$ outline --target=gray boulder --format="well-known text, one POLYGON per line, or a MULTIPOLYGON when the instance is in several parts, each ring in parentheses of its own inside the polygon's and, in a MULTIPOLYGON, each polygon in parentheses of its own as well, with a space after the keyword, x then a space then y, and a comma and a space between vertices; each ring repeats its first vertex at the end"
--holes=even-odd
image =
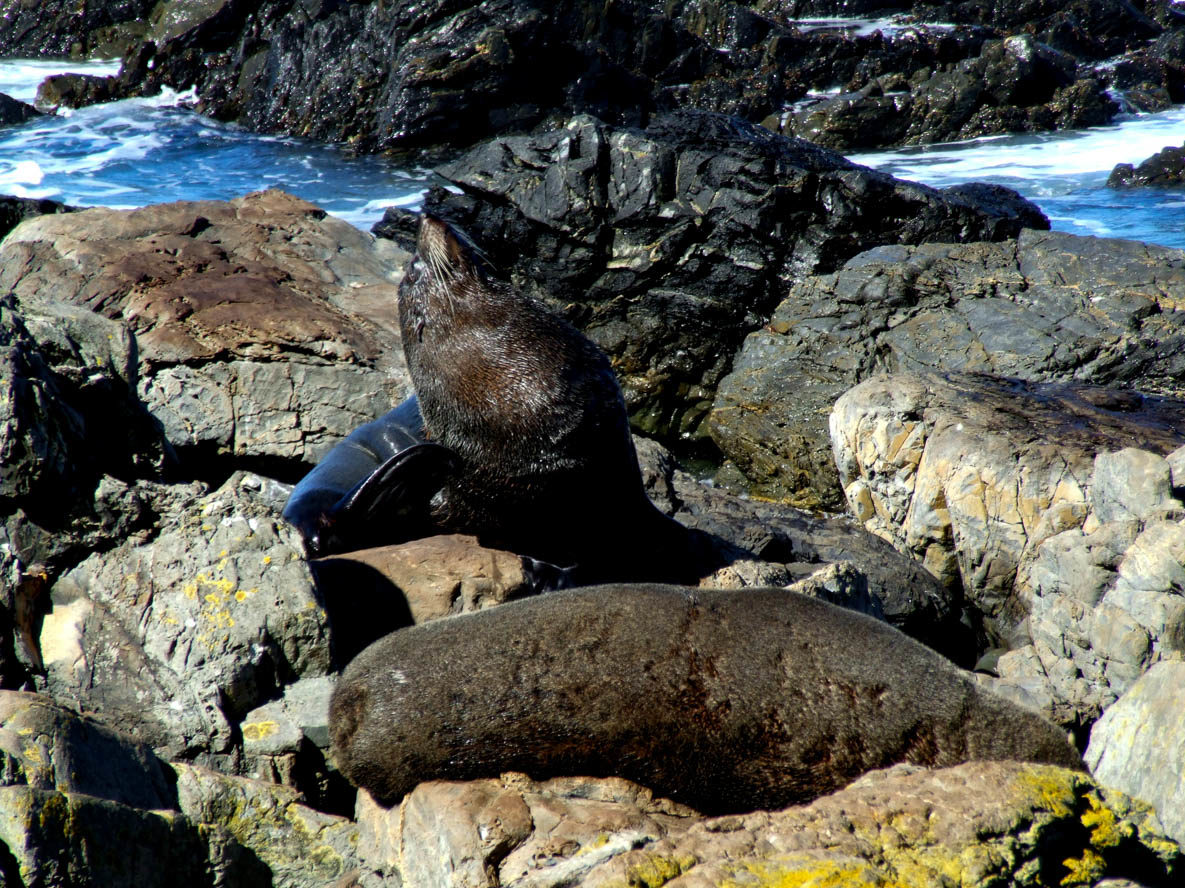
MULTIPOLYGON (((714 441, 760 495, 834 509, 842 506, 825 418, 835 400, 852 386, 878 372, 937 370, 986 373, 1030 381, 1073 381, 1180 397, 1185 370, 1185 333, 1179 323, 1177 307, 1185 296, 1185 253, 1140 243, 1025 230, 1016 241, 994 244, 887 246, 857 255, 836 272, 807 277, 792 285, 766 327, 748 336, 731 372, 720 384, 708 424, 714 441)), ((1123 400, 1135 397, 1117 391, 1110 409, 1124 411, 1123 400)))
POLYGON ((107 552, 95 553, 60 578, 52 587, 52 609, 44 619, 39 640, 45 671, 45 691, 57 699, 69 699, 152 746, 162 757, 194 759, 231 770, 238 759, 235 724, 291 680, 325 674, 330 665, 329 628, 294 531, 280 520, 273 504, 260 499, 256 482, 236 476, 218 491, 190 502, 149 542, 131 540, 107 552))
POLYGON ((126 211, 95 209, 67 215, 43 216, 22 223, 0 243, 0 292, 12 291, 20 312, 71 311, 115 323, 136 338, 135 360, 124 375, 191 474, 209 474, 212 463, 250 457, 312 463, 351 429, 384 413, 409 392, 396 321, 395 294, 405 254, 300 199, 270 190, 231 201, 182 202, 126 211))
POLYGON ((1185 771, 1185 738, 1181 716, 1185 693, 1185 662, 1178 660, 1157 663, 1108 708, 1092 729, 1085 758, 1097 781, 1154 805, 1166 832, 1179 843, 1185 842, 1185 789, 1180 778, 1185 771))
MULTIPOLYGON (((1065 531, 1098 526, 1097 505, 1109 516, 1116 476, 1136 476, 1149 460, 1119 455, 1095 457, 1136 442, 1168 454, 1185 440, 1185 402, 1081 386, 1027 383, 979 375, 898 374, 874 377, 848 391, 836 403, 830 419, 835 457, 849 505, 866 528, 893 541, 901 551, 914 554, 939 578, 961 589, 981 620, 987 641, 1015 645, 1028 641, 1023 626, 1030 609, 1019 574, 1022 563, 1047 539, 1065 531)), ((1166 487, 1149 485, 1167 498, 1166 487)), ((1133 501, 1137 485, 1128 482, 1133 501)), ((1063 582, 1077 582, 1071 573, 1063 582)))

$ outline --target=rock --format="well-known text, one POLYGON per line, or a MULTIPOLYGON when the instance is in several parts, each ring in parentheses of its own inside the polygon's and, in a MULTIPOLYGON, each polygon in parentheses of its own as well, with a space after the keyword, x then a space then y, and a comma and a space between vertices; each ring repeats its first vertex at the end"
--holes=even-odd
POLYGON ((330 676, 319 676, 301 680, 287 687, 282 698, 249 712, 243 723, 245 749, 249 752, 273 754, 297 749, 303 739, 322 749, 328 748, 329 742, 327 723, 328 705, 334 682, 330 676))
POLYGON ((1017 633, 1029 611, 1017 581, 1021 561, 1048 537, 1083 526, 1091 507, 1096 454, 1136 444, 1166 453, 1181 445, 1185 402, 1078 386, 1028 383, 979 375, 918 374, 874 376, 838 399, 830 419, 836 460, 849 503, 864 526, 918 557, 938 578, 960 586, 982 620, 987 639, 1023 644, 1017 633))
POLYGON ((48 199, 38 199, 0 196, 0 241, 14 227, 25 219, 50 213, 73 212, 76 208, 48 199))
POLYGON ((70 108, 79 108, 94 104, 110 102, 120 97, 117 77, 111 76, 99 76, 68 73, 48 76, 38 85, 34 105, 42 111, 54 111, 61 107, 70 108))
POLYGON ((263 131, 279 131, 381 151, 464 146, 500 133, 525 130, 549 119, 587 112, 607 121, 638 124, 657 108, 680 100, 761 119, 781 107, 787 87, 765 43, 774 24, 760 14, 738 6, 698 5, 684 15, 635 0, 619 3, 609 16, 596 4, 565 3, 548 6, 509 0, 459 7, 435 1, 425 6, 406 2, 294 7, 278 0, 250 5, 215 0, 201 3, 166 2, 156 9, 146 38, 121 76, 125 91, 134 93, 195 86, 203 112, 263 131))
POLYGON ((41 112, 36 108, 26 103, 15 99, 4 93, 0 93, 0 126, 24 123, 31 119, 41 116, 41 112))
POLYGON ((233 770, 237 758, 235 726, 242 717, 278 692, 281 683, 325 674, 330 665, 328 627, 307 566, 300 556, 295 532, 280 522, 277 511, 233 477, 222 489, 191 503, 149 542, 131 540, 107 552, 95 553, 54 583, 51 611, 44 619, 39 644, 46 671, 44 687, 51 696, 73 700, 107 722, 152 745, 162 757, 192 759, 233 770))
POLYGON ((347 567, 340 562, 347 562, 380 574, 405 596, 411 623, 419 623, 449 615, 482 609, 530 593, 529 580, 524 571, 524 559, 512 553, 481 547, 475 537, 460 535, 440 535, 412 541, 403 544, 354 552, 316 561, 313 568, 323 586, 341 585, 347 567))
POLYGON ((410 794, 398 808, 386 811, 360 791, 357 815, 361 835, 360 850, 376 875, 398 871, 408 886, 531 884, 580 884, 598 866, 638 845, 647 845, 690 826, 695 812, 668 801, 652 799, 650 791, 622 779, 562 778, 536 782, 520 774, 507 774, 502 778, 462 783, 426 782, 410 794))
POLYGON ((23 785, 38 789, 85 794, 134 807, 150 809, 176 809, 176 794, 159 761, 147 745, 133 741, 92 719, 78 714, 41 695, 0 690, 0 768, 4 775, 0 783, 6 786, 23 785))
MULTIPOLYGON (((1083 735, 1096 718, 1131 687, 1147 669, 1162 660, 1185 658, 1185 604, 1179 592, 1185 580, 1185 505, 1177 501, 1175 508, 1146 519, 1122 518, 1101 524, 1090 515, 1082 528, 1073 528, 1048 538, 1026 557, 1018 576, 1018 590, 1029 611, 1028 625, 1029 645, 999 658, 999 684, 1025 688, 1034 695, 1033 705, 1049 717, 1083 735)), ((1006 688, 997 687, 1004 695, 1012 696, 1006 688)))
POLYGON ((840 28, 806 32, 796 20, 812 8, 821 15, 878 13, 910 4, 810 2, 752 4, 701 2, 659 7, 643 0, 619 0, 610 15, 595 4, 564 3, 547 6, 512 0, 458 7, 444 3, 376 2, 295 6, 283 0, 244 5, 223 0, 172 0, 157 5, 146 22, 144 41, 127 53, 118 86, 128 96, 196 86, 203 112, 256 129, 348 143, 364 151, 421 151, 447 154, 486 139, 585 113, 612 124, 643 125, 655 113, 693 108, 722 112, 776 128, 787 123, 787 107, 813 89, 875 90, 851 105, 856 114, 835 113, 810 137, 848 147, 861 138, 899 139, 904 116, 919 141, 935 141, 957 131, 983 133, 1084 125, 1109 119, 1116 109, 1088 64, 1127 51, 1145 50, 1162 26, 1124 0, 1086 0, 1053 6, 1041 0, 999 8, 972 2, 914 3, 915 22, 908 28, 853 35, 840 28), (916 21, 962 22, 936 29, 916 21))
POLYGON ((1157 454, 1133 446, 1114 452, 1104 452, 1096 455, 1090 490, 1092 511, 1096 521, 1102 523, 1131 519, 1148 520, 1160 512, 1181 510, 1183 504, 1172 496, 1172 472, 1168 460, 1157 454))
POLYGON ((841 501, 824 417, 842 392, 875 373, 923 370, 983 372, 1032 381, 1077 381, 1179 397, 1185 372, 1185 337, 1177 320, 1180 294, 1185 292, 1185 253, 1138 243, 1025 230, 1016 241, 997 244, 887 246, 858 255, 834 273, 812 276, 793 285, 765 328, 749 334, 729 376, 721 381, 708 423, 715 444, 746 476, 754 493, 808 507, 840 508, 841 501))
POLYGON ((162 429, 190 476, 228 473, 230 459, 254 458, 311 464, 355 426, 383 414, 409 391, 395 315, 395 293, 404 254, 293 196, 269 190, 232 201, 182 202, 126 211, 95 209, 63 216, 43 216, 23 223, 0 243, 0 292, 12 289, 21 312, 50 304, 109 318, 135 336, 138 352, 127 378, 162 429))
POLYGON ((40 789, 27 786, 0 786, 0 844, 6 849, 2 873, 7 884, 35 886, 99 885, 133 885, 155 888, 196 884, 195 875, 216 869, 219 878, 205 883, 232 886, 259 885, 268 873, 238 848, 214 849, 215 841, 196 825, 174 811, 141 809, 83 794, 40 789))
POLYGON ((950 591, 914 559, 895 550, 892 545, 846 517, 819 517, 789 506, 740 498, 699 480, 678 468, 670 454, 654 441, 634 438, 647 492, 659 507, 685 525, 708 532, 749 554, 752 560, 735 561, 704 584, 722 588, 786 584, 799 579, 817 591, 829 586, 847 600, 835 603, 861 602, 855 609, 872 614, 880 613, 888 623, 969 667, 967 634, 960 625, 961 613, 950 591), (827 565, 837 565, 836 577, 810 577, 827 565), (866 582, 870 600, 865 606, 860 584, 866 582))
POLYGON ((857 90, 812 102, 784 122, 782 130, 841 151, 866 150, 904 144, 923 144, 972 138, 990 133, 1058 129, 1107 124, 1119 108, 1105 93, 1103 85, 1092 73, 1080 78, 1073 58, 1024 34, 983 43, 978 56, 965 58, 957 63, 926 68, 916 63, 902 72, 911 78, 908 92, 886 90, 875 80, 857 90))
POLYGON ((1161 33, 1161 26, 1141 8, 1124 0, 1072 0, 1066 3, 1049 4, 1038 0, 1024 0, 1014 3, 984 5, 973 0, 953 3, 942 0, 917 0, 913 5, 915 13, 923 17, 940 16, 942 21, 979 24, 1011 31, 1028 31, 1039 41, 1062 51, 1089 59, 1103 59, 1140 46, 1161 33))
MULTIPOLYGON (((0 603, 11 616, 17 607, 27 607, 18 645, 25 666, 39 668, 35 653, 28 654, 31 627, 43 610, 28 582, 33 576, 54 577, 95 548, 106 548, 144 530, 176 499, 178 489, 192 496, 193 488, 158 483, 171 461, 170 449, 134 392, 134 341, 125 326, 78 307, 54 302, 18 304, 11 296, 0 296, 0 384, 7 396, 0 399, 0 575, 12 581, 0 583, 0 603)), ((19 673, 4 665, 2 687, 27 687, 19 673)), ((12 644, 11 633, 0 629, 0 662, 12 644)))
POLYGON ((1092 729, 1085 758, 1097 781, 1154 805, 1167 834, 1179 843, 1185 842, 1185 801, 1180 776, 1185 770, 1185 744, 1180 715, 1185 692, 1185 662, 1177 660, 1157 663, 1104 712, 1092 729))
POLYGON ((880 600, 870 594, 868 578, 852 564, 842 562, 824 567, 803 580, 787 585, 787 589, 806 596, 822 600, 884 620, 883 606, 880 600))
POLYGON ((219 837, 239 854, 252 861, 266 879, 253 884, 269 884, 281 888, 315 888, 326 885, 359 867, 356 849, 360 828, 348 818, 326 814, 302 804, 301 796, 294 790, 266 782, 233 777, 189 765, 175 764, 180 811, 204 833, 212 834, 211 846, 217 848, 219 837))
POLYGON ((1179 186, 1185 182, 1185 147, 1174 147, 1169 146, 1136 166, 1125 163, 1116 165, 1107 180, 1107 186, 1116 188, 1149 186, 1166 187, 1179 186))
POLYGON ((609 354, 618 373, 635 430, 681 441, 703 435, 702 422, 716 385, 729 367, 734 349, 801 274, 831 269, 872 245, 913 241, 997 239, 1016 235, 1023 221, 996 196, 985 209, 967 192, 942 192, 857 166, 830 151, 716 114, 684 112, 658 117, 644 130, 608 126, 586 117, 572 118, 564 127, 537 135, 506 137, 487 142, 438 170, 463 193, 434 188, 425 197, 425 208, 465 229, 518 289, 547 300, 609 354))
POLYGON ((300 792, 307 804, 323 812, 347 816, 353 809, 355 792, 327 761, 325 751, 328 747, 328 703, 336 679, 331 676, 317 676, 298 680, 284 688, 282 696, 247 713, 239 727, 242 736, 243 756, 242 771, 251 777, 292 788, 300 792))
POLYGON ((859 572, 888 623, 957 660, 965 656, 958 624, 960 614, 948 590, 912 557, 902 555, 888 542, 846 517, 820 517, 789 506, 741 498, 695 477, 678 467, 670 453, 652 440, 634 438, 647 492, 660 508, 686 525, 709 533, 752 555, 753 561, 735 561, 708 584, 722 589, 770 584, 783 585, 793 580, 807 580, 824 565, 842 565, 838 578, 851 578, 850 569, 859 572))
POLYGON ((314 888, 357 868, 357 827, 345 818, 326 815, 301 805, 295 792, 269 784, 227 777, 186 765, 176 765, 176 791, 181 812, 167 809, 149 810, 83 794, 12 785, 0 786, 0 841, 6 850, 2 871, 6 883, 34 886, 98 885, 217 885, 232 888, 266 885, 288 888, 314 888))
POLYGON ((143 23, 154 4, 154 0, 101 0, 80 6, 70 0, 42 0, 34 5, 15 1, 3 5, 4 26, 0 31, 0 56, 8 58, 42 57, 47 58, 110 58, 119 56, 145 33, 143 23))
POLYGON ((1133 872, 1143 886, 1170 886, 1185 866, 1180 849, 1163 835, 1149 807, 1098 786, 1083 774, 1050 767, 1003 762, 975 762, 934 771, 904 766, 873 772, 845 789, 808 805, 777 811, 703 819, 652 798, 621 780, 555 780, 538 783, 516 774, 463 784, 423 783, 396 808, 386 812, 360 794, 358 816, 366 874, 378 876, 399 871, 407 888, 510 885, 556 888, 561 885, 604 886, 619 884, 685 886, 783 884, 996 884, 1004 886, 1047 884, 1097 884, 1103 879, 1133 872))

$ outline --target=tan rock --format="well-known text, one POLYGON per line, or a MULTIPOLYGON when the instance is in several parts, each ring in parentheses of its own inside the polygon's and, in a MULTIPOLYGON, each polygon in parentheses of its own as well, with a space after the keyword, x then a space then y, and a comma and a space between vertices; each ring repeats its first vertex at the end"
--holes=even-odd
POLYGON ((175 202, 126 211, 97 208, 77 213, 33 218, 15 229, 0 243, 0 289, 14 292, 19 304, 64 304, 90 310, 127 325, 138 345, 139 393, 176 448, 209 447, 243 456, 264 455, 313 462, 353 428, 387 411, 410 392, 398 333, 395 296, 405 254, 390 241, 378 240, 299 198, 273 189, 230 201, 175 202))
POLYGON ((854 511, 863 518, 865 527, 919 558, 939 578, 962 586, 966 595, 987 618, 989 633, 1008 639, 1028 612, 1017 588, 1017 573, 1022 560, 1046 538, 1083 525, 1089 515, 1096 454, 1119 451, 1137 441, 1144 450, 1165 454, 1179 446, 1185 403, 1084 387, 1018 382, 983 376, 946 376, 920 373, 877 376, 856 386, 837 401, 830 420, 833 446, 842 481, 854 511))
POLYGON ((671 886, 675 888, 763 885, 947 888, 951 886, 1008 886, 1089 885, 1139 866, 1149 885, 1168 885, 1185 872, 1185 857, 1178 846, 1163 835, 1150 808, 1119 793, 1104 790, 1084 774, 1054 767, 1005 762, 974 762, 935 771, 904 765, 871 773, 841 791, 799 808, 704 819, 622 780, 569 779, 534 782, 522 775, 504 774, 500 780, 420 784, 397 808, 385 810, 361 795, 357 814, 364 873, 379 878, 399 872, 406 888, 610 886, 671 886))
POLYGON ((373 569, 388 580, 405 596, 413 622, 419 623, 453 614, 483 609, 530 592, 521 557, 509 552, 481 547, 473 536, 456 534, 432 536, 402 544, 352 552, 315 562, 319 583, 326 588, 336 588, 350 572, 352 565, 361 565, 373 569))
POLYGON ((1167 833, 1179 842, 1185 842, 1185 785, 1182 780, 1185 769, 1185 733, 1181 715, 1185 708, 1185 661, 1163 661, 1151 667, 1118 701, 1111 705, 1093 727, 1085 759, 1099 782, 1146 801, 1156 808, 1167 833))

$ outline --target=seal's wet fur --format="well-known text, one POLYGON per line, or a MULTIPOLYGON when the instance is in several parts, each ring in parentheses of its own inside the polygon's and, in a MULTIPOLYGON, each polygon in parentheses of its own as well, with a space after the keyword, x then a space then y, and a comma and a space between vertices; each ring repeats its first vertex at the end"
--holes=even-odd
POLYGON ((433 501, 431 511, 440 530, 478 534, 482 542, 562 565, 579 565, 583 579, 691 579, 698 575, 696 551, 700 538, 658 511, 644 491, 621 391, 607 356, 584 335, 540 303, 493 275, 485 257, 465 236, 442 220, 424 215, 418 229, 416 254, 406 269, 398 300, 403 346, 429 439, 456 454, 459 463, 433 501))
POLYGON ((512 769, 540 779, 555 775, 623 776, 707 813, 784 807, 833 791, 868 771, 901 762, 943 767, 974 759, 1013 759, 1083 768, 1065 733, 1036 715, 979 688, 970 677, 936 653, 872 618, 782 589, 704 590, 652 585, 610 585, 555 593, 397 631, 370 646, 350 664, 337 686, 329 710, 334 759, 346 777, 385 803, 393 803, 423 780, 487 778, 512 769))

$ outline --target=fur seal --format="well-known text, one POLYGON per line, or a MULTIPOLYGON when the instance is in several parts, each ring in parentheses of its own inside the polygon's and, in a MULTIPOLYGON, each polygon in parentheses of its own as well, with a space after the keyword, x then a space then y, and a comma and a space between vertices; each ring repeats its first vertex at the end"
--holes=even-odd
POLYGON ((315 555, 375 544, 376 535, 391 543, 434 533, 473 533, 486 545, 575 569, 574 581, 639 580, 690 581, 715 566, 712 538, 684 527, 659 511, 645 494, 621 391, 607 356, 580 332, 539 303, 493 275, 484 255, 461 233, 441 220, 425 214, 419 224, 416 253, 406 268, 398 296, 401 337, 416 395, 417 429, 410 409, 398 408, 359 438, 359 430, 336 448, 295 489, 283 514, 302 531, 315 555))
POLYGON ((1084 767, 1064 733, 1040 717, 984 690, 943 657, 873 618, 782 589, 702 590, 656 585, 609 585, 557 592, 396 631, 369 646, 348 665, 329 704, 332 753, 346 778, 391 805, 423 780, 492 777, 506 770, 524 771, 536 779, 562 775, 623 776, 708 814, 772 808, 804 802, 843 786, 867 771, 900 762, 942 767, 973 759, 1012 759, 1084 767))

